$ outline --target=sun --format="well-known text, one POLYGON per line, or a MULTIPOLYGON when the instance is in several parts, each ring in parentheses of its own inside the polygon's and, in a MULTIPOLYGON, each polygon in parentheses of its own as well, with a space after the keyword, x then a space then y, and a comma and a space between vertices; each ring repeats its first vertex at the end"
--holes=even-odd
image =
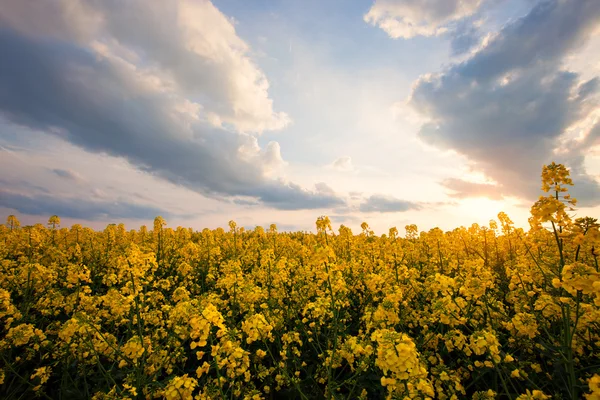
POLYGON ((506 213, 511 206, 506 200, 494 200, 484 197, 480 197, 477 198, 460 199, 458 208, 459 212, 464 215, 463 219, 466 223, 467 220, 481 224, 487 224, 492 219, 497 219, 498 212, 505 211, 506 213))

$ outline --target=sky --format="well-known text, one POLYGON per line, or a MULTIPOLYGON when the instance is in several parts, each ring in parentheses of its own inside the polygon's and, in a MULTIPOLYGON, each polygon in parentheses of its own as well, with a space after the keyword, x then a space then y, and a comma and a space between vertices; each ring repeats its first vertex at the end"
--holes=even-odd
POLYGON ((600 1, 594 0, 188 0, 62 0, 42 1, 0 0, 0 217, 16 214, 23 224, 42 223, 56 213, 65 227, 77 222, 100 230, 110 223, 124 223, 129 229, 151 224, 155 216, 162 215, 169 225, 196 229, 226 227, 230 219, 247 228, 276 224, 280 230, 314 230, 317 217, 329 215, 335 229, 343 224, 358 232, 363 221, 379 234, 414 223, 422 230, 486 224, 502 210, 518 225, 526 227, 530 207, 541 194, 541 167, 554 161, 567 165, 575 184, 571 192, 578 200, 577 216, 600 216, 600 1))

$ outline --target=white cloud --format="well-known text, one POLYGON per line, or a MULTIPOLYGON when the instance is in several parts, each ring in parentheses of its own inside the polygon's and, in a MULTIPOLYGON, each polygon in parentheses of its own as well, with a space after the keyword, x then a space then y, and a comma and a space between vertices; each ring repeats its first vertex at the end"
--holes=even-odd
POLYGON ((351 157, 349 156, 343 156, 338 158, 332 163, 332 167, 337 170, 340 171, 345 172, 349 172, 354 170, 354 168, 351 157))
POLYGON ((261 165, 264 175, 273 178, 282 176, 284 167, 288 165, 281 155, 281 149, 279 143, 275 141, 271 141, 266 145, 264 149, 260 147, 256 138, 251 136, 244 137, 246 142, 238 149, 239 156, 248 163, 261 165))
POLYGON ((408 102, 404 101, 399 101, 393 103, 390 109, 394 119, 398 120, 402 120, 413 126, 419 126, 428 121, 427 117, 420 113, 411 106, 408 102))
POLYGON ((394 39, 401 38, 408 39, 417 36, 432 36, 441 34, 445 32, 448 24, 474 14, 481 5, 481 0, 376 0, 364 18, 365 22, 378 26, 394 39))
POLYGON ((337 194, 336 193, 330 186, 323 182, 319 182, 315 184, 315 186, 316 192, 320 194, 327 195, 335 196, 337 194))

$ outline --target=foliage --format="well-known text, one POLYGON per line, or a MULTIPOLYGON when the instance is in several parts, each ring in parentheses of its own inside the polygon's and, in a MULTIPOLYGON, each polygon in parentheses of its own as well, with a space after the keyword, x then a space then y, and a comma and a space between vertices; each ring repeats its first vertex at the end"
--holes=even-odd
POLYGON ((376 236, 365 223, 357 236, 343 225, 335 233, 327 216, 317 219, 317 233, 278 233, 276 226, 246 230, 231 222, 228 230, 169 229, 161 217, 156 218, 153 229, 126 230, 124 225, 110 225, 101 233, 78 225, 62 229, 57 215, 44 224, 22 227, 15 216, 9 216, 0 233, 0 398, 161 398, 174 399, 241 398, 245 399, 306 398, 522 399, 577 398, 600 399, 600 284, 597 254, 600 238, 598 221, 590 217, 572 220, 569 214, 575 204, 565 188, 572 183, 565 167, 553 163, 543 169, 543 191, 550 194, 533 204, 530 230, 517 229, 504 212, 487 227, 475 225, 444 232, 437 228, 421 233, 415 225, 407 225, 405 238, 393 227, 388 235, 376 236))

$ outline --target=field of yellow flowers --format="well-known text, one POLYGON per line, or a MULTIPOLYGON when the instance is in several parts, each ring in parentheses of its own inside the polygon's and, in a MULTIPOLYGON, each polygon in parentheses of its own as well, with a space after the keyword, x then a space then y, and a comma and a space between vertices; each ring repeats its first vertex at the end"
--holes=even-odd
POLYGON ((376 236, 364 222, 358 235, 342 225, 335 233, 327 216, 316 221, 316 233, 277 233, 277 228, 245 230, 230 221, 229 230, 166 229, 164 220, 157 216, 153 229, 126 230, 123 225, 110 225, 100 232, 76 225, 62 229, 56 215, 45 225, 22 227, 13 215, 0 230, 0 398, 125 399, 147 398, 186 399, 462 399, 600 399, 600 285, 598 261, 600 234, 596 218, 571 218, 574 202, 566 191, 572 183, 566 167, 554 163, 542 169, 543 196, 531 207, 530 230, 517 229, 504 212, 486 226, 419 232, 415 225, 406 226, 403 238, 394 227, 386 235, 376 236))

